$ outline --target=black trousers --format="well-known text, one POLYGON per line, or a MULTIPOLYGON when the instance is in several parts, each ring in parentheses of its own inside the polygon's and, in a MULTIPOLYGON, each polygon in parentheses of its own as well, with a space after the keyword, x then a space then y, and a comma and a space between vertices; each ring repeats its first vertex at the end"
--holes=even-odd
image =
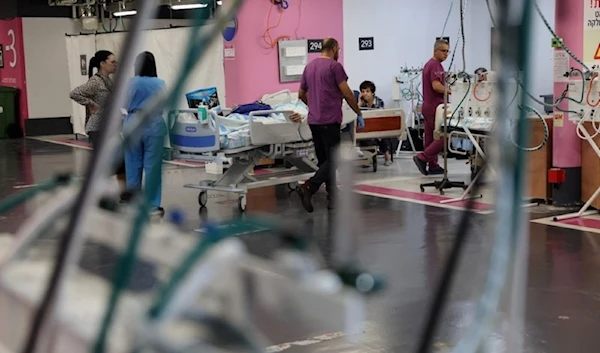
MULTIPOLYGON (((92 148, 96 149, 99 145, 99 132, 97 131, 90 131, 88 132, 87 132, 89 139, 92 145, 92 148)), ((125 165, 124 154, 123 157, 119 162, 114 172, 114 174, 119 175, 125 175, 125 165)))
POLYGON ((314 146, 319 168, 313 177, 308 180, 308 185, 311 190, 315 192, 319 189, 322 184, 325 184, 327 192, 330 198, 333 197, 337 188, 336 181, 335 153, 340 144, 341 137, 340 124, 328 124, 326 125, 310 125, 314 146))

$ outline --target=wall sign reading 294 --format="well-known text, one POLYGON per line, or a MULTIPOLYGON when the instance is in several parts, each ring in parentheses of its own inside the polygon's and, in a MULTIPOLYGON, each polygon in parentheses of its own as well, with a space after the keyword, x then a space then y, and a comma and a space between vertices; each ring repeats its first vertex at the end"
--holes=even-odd
POLYGON ((359 39, 359 50, 374 50, 374 37, 362 37, 360 38, 359 39))
POLYGON ((320 53, 322 50, 323 43, 323 39, 309 39, 307 40, 308 48, 308 53, 320 53))

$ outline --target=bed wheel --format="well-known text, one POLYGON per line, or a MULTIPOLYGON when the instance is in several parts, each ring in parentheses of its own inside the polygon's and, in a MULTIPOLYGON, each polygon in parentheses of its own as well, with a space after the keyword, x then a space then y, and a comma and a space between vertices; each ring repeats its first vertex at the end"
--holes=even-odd
POLYGON ((290 182, 292 183, 288 183, 287 186, 290 191, 295 191, 299 185, 298 182, 290 182))
POLYGON ((372 158, 372 164, 373 172, 377 172, 378 167, 377 154, 375 154, 372 158))
POLYGON ((246 196, 244 195, 240 195, 238 202, 238 207, 239 211, 244 212, 246 211, 246 196))
POLYGON ((203 191, 199 193, 198 198, 198 202, 201 207, 204 208, 206 207, 208 199, 207 191, 203 191))

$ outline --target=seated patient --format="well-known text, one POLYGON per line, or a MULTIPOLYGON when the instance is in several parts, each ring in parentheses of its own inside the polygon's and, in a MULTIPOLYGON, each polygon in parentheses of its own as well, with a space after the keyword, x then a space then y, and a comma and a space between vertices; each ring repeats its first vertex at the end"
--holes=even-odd
MULTIPOLYGON (((376 87, 374 83, 370 81, 365 81, 361 83, 360 88, 359 102, 358 103, 361 108, 374 109, 384 109, 384 102, 382 99, 375 95, 376 87)), ((370 140, 364 140, 359 142, 359 145, 363 147, 377 145, 380 152, 384 154, 385 158, 385 165, 388 166, 392 164, 391 155, 393 147, 393 139, 389 138, 382 138, 384 139, 370 140)))

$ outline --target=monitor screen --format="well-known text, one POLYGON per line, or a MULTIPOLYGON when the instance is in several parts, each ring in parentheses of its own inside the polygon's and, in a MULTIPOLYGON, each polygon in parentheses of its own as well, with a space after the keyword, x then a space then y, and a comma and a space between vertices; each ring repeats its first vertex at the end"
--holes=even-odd
POLYGON ((196 109, 200 106, 207 106, 208 109, 216 111, 218 114, 221 110, 220 103, 218 96, 218 93, 216 87, 210 87, 197 90, 186 94, 186 98, 188 103, 188 107, 192 109, 196 109))

